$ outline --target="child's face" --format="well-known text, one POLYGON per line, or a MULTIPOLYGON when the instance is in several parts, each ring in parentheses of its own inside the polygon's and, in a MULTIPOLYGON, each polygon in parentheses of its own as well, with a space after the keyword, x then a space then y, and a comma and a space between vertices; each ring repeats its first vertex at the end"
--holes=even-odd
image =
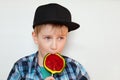
POLYGON ((67 39, 68 29, 68 28, 64 26, 62 27, 54 27, 50 24, 46 24, 48 25, 44 25, 41 29, 39 33, 37 35, 34 31, 33 33, 33 37, 35 42, 38 46, 39 50, 39 52, 43 58, 47 53, 52 53, 53 54, 59 52, 57 53, 61 53, 65 45, 67 39))

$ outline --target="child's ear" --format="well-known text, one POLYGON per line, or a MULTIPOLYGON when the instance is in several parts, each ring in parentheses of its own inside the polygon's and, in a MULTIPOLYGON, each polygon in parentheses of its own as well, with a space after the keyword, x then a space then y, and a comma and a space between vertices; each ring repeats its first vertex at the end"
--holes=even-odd
POLYGON ((35 44, 38 44, 38 39, 37 35, 33 30, 32 35, 33 39, 35 44))

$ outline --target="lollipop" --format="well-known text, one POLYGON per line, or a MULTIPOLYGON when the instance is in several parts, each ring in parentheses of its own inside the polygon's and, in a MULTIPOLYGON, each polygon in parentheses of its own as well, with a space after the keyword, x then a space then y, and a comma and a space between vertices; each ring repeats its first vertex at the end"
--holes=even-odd
POLYGON ((52 54, 48 53, 45 57, 43 63, 44 66, 48 71, 52 73, 52 75, 56 73, 61 73, 65 67, 65 61, 63 57, 59 54, 58 53, 54 54, 52 54))

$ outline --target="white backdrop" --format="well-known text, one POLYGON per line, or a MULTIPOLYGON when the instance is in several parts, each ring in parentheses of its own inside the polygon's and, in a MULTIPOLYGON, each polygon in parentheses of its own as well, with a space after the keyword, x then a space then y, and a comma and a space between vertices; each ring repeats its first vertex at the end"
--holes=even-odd
POLYGON ((56 2, 64 6, 65 6, 71 11, 73 18, 72 18, 74 22, 80 23, 81 27, 77 30, 73 32, 70 32, 70 34, 68 38, 68 42, 64 51, 64 54, 77 60, 83 65, 88 72, 90 76, 91 80, 120 80, 120 1, 118 0, 67 0, 0 0, 0 80, 6 80, 7 77, 14 63, 19 59, 24 56, 31 54, 37 50, 36 46, 33 41, 31 35, 33 18, 36 7, 37 7, 42 4, 52 2, 56 2))

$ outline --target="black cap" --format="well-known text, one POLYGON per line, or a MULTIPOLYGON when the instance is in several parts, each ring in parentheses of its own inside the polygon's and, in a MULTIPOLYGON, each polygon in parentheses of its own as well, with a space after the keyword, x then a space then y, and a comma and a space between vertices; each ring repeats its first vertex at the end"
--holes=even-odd
POLYGON ((80 27, 80 25, 74 22, 72 22, 71 18, 71 14, 69 10, 66 8, 58 4, 54 3, 50 3, 50 4, 43 5, 38 7, 36 10, 33 23, 33 28, 34 28, 38 25, 49 23, 62 24, 68 27, 68 30, 69 32, 76 29, 80 27))

